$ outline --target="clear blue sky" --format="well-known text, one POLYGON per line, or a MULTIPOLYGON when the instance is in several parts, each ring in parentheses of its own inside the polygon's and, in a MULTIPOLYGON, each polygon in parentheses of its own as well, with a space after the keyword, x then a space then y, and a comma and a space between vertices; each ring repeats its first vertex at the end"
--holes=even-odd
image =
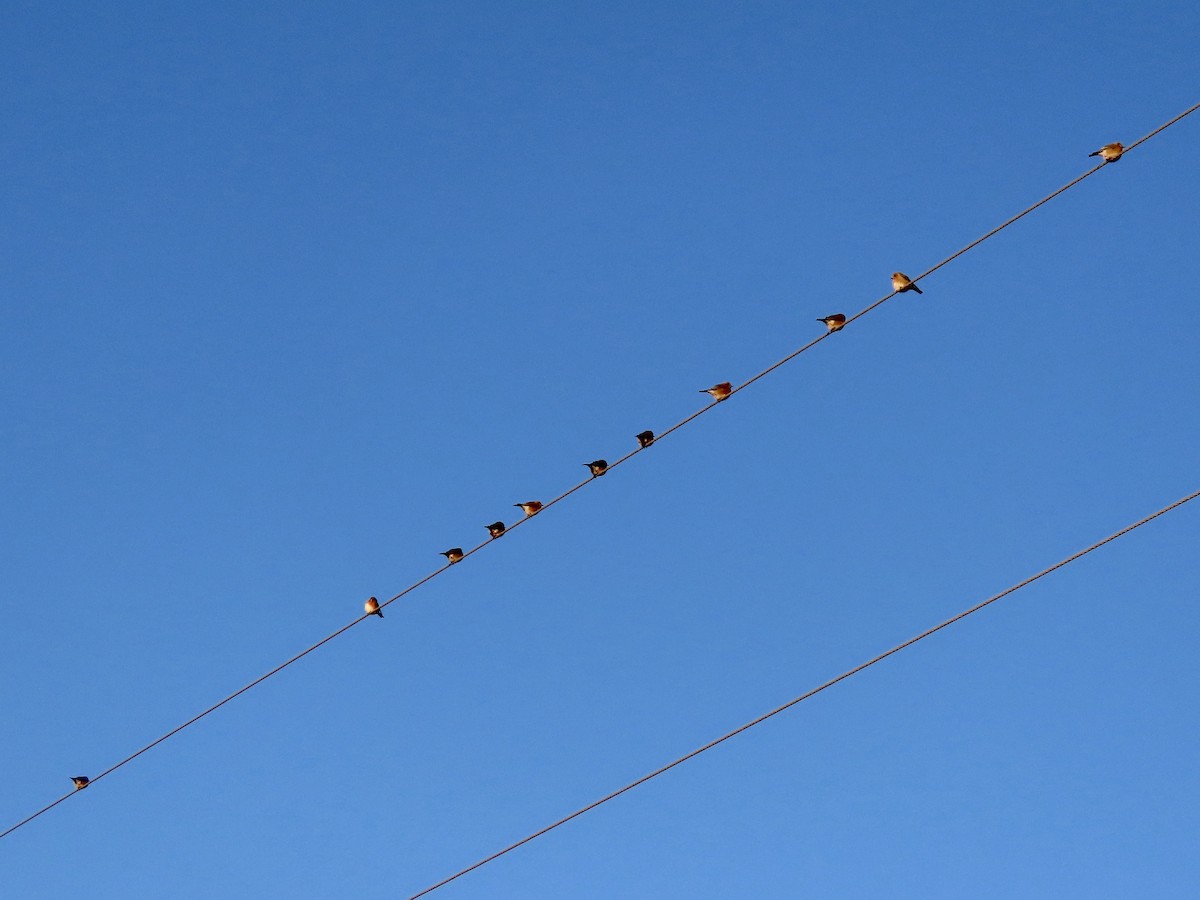
MULTIPOLYGON (((698 389, 747 377, 821 332, 816 316, 855 312, 887 292, 892 270, 921 271, 1087 168, 1100 144, 1134 140, 1200 99, 1196 3, 465 3, 10 3, 0 12, 0 448, 4 601, 0 645, 0 828, 30 812, 351 619, 369 594, 390 597, 528 498, 547 499, 577 481, 587 460, 623 455, 643 428, 662 430, 705 402, 698 389)), ((1200 486, 1197 113, 879 310, 433 583, 0 843, 0 893, 13 898, 400 898, 1200 486)), ((1160 897, 1200 893, 1197 673, 1200 506, 1192 505, 440 892, 441 898, 1160 897)))

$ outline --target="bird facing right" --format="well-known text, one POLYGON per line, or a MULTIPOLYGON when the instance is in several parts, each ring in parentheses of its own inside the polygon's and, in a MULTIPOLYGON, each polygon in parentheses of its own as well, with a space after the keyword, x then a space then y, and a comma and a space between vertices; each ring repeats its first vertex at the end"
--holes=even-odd
POLYGON ((828 327, 828 333, 833 333, 839 331, 844 328, 847 320, 846 316, 840 313, 830 315, 816 320, 823 323, 828 327))
POLYGON ((1114 142, 1105 145, 1098 150, 1090 154, 1089 157, 1100 156, 1105 163, 1114 162, 1120 159, 1123 154, 1125 149, 1120 142, 1114 142))
POLYGON ((729 382, 724 382, 715 385, 707 389, 704 389, 698 392, 710 394, 716 401, 722 401, 728 398, 732 392, 732 384, 729 382))

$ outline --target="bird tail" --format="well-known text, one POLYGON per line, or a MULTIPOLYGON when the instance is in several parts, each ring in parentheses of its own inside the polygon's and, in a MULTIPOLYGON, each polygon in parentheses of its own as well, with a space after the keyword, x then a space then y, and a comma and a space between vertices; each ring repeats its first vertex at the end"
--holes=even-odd
POLYGON ((1089 153, 1089 157, 1094 157, 1099 156, 1101 155, 1101 151, 1097 151, 1090 154, 1089 153))
POLYGON ((911 289, 918 293, 919 294, 923 294, 923 291, 914 283, 912 284, 911 285, 911 289))

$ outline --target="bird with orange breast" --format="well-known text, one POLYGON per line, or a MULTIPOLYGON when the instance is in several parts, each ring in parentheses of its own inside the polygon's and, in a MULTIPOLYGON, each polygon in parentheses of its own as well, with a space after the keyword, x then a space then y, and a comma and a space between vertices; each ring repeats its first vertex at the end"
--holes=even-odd
POLYGON ((816 320, 826 325, 830 334, 841 330, 846 325, 847 317, 842 314, 833 314, 816 320))
POLYGON ((1123 154, 1125 149, 1120 142, 1115 142, 1105 145, 1098 150, 1090 154, 1089 157, 1094 157, 1098 156, 1106 163, 1114 162, 1119 160, 1123 154))
POLYGON ((599 459, 583 464, 588 467, 593 477, 598 477, 604 475, 608 468, 607 460, 599 459))
POLYGON ((84 789, 90 782, 89 777, 84 775, 70 777, 76 790, 84 789))
POLYGON ((365 601, 364 606, 366 614, 373 614, 382 618, 384 617, 378 599, 372 595, 365 601))
POLYGON ((461 548, 453 548, 449 550, 442 552, 441 555, 445 556, 450 564, 456 563, 462 560, 465 554, 461 548))
POLYGON ((894 272, 892 275, 892 282, 893 290, 898 293, 902 293, 910 290, 922 294, 923 292, 908 276, 900 272, 894 272))
POLYGON ((716 401, 722 401, 728 398, 732 392, 732 384, 729 382, 723 382, 698 392, 710 394, 716 401))
POLYGON ((504 534, 505 530, 505 524, 501 521, 497 521, 486 526, 487 529, 491 538, 497 538, 504 534))
POLYGON ((514 504, 515 507, 521 508, 527 517, 532 516, 539 512, 543 507, 543 503, 535 500, 522 503, 514 504))

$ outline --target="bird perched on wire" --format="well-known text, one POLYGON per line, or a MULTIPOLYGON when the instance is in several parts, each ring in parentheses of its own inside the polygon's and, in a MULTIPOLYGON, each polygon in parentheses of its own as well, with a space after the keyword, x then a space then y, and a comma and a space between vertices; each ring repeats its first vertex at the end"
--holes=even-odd
POLYGON ((713 387, 698 392, 710 394, 716 401, 721 401, 729 397, 732 392, 732 385, 729 381, 714 385, 713 387))
POLYGON ((1120 142, 1114 142, 1105 145, 1098 150, 1090 154, 1089 157, 1100 156, 1105 163, 1115 162, 1120 159, 1123 154, 1125 149, 1120 142))
POLYGON ((84 788, 90 783, 89 777, 84 775, 70 777, 77 790, 84 788))
POLYGON ((462 548, 453 548, 449 550, 442 552, 441 555, 445 556, 451 565, 460 561, 464 558, 464 554, 462 548))
POLYGON ((898 293, 902 293, 911 290, 923 295, 923 292, 910 278, 903 273, 895 271, 892 275, 892 283, 894 291, 898 293))
POLYGON ((636 435, 639 446, 643 448, 647 447, 654 442, 655 438, 653 431, 647 430, 636 435))
POLYGON ((487 529, 491 538, 497 538, 505 532, 505 525, 502 521, 498 521, 485 526, 487 529))
POLYGON ((608 465, 606 461, 607 460, 600 459, 584 464, 590 471, 593 477, 598 477, 603 475, 607 471, 608 465))
POLYGON ((382 618, 384 617, 377 597, 371 596, 365 601, 364 606, 365 612, 368 614, 373 614, 382 618))
POLYGON ((543 504, 539 501, 534 500, 522 503, 514 504, 514 506, 522 509, 527 517, 535 514, 543 508, 543 504))
POLYGON ((844 328, 847 320, 846 316, 842 314, 833 314, 816 320, 823 323, 827 326, 829 334, 839 331, 844 328))

